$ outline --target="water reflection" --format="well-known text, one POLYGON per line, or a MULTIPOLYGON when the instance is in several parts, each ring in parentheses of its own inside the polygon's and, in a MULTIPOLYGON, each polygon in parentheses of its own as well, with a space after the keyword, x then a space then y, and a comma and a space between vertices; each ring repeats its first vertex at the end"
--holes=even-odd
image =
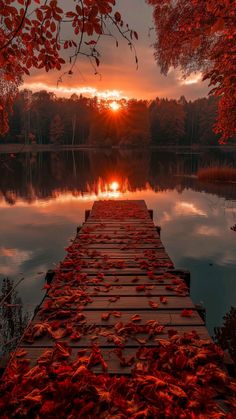
POLYGON ((175 189, 180 192, 185 188, 192 188, 196 190, 216 194, 228 199, 235 199, 235 185, 207 184, 198 182, 190 176, 196 173, 197 169, 204 166, 225 164, 236 167, 236 153, 225 153, 218 150, 196 154, 181 154, 166 152, 157 152, 121 150, 103 150, 97 151, 93 150, 89 152, 68 151, 64 152, 22 153, 12 157, 5 155, 0 156, 1 169, 6 174, 0 178, 0 185, 1 201, 5 201, 8 205, 13 205, 20 199, 29 203, 46 199, 70 192, 76 196, 93 192, 97 194, 101 191, 105 192, 108 185, 115 181, 121 185, 121 191, 128 190, 133 191, 147 188, 147 184, 154 191, 175 189))
POLYGON ((156 152, 120 150, 94 150, 89 152, 70 151, 20 154, 13 158, 6 155, 0 156, 0 161, 4 163, 4 175, 0 179, 0 204, 1 234, 0 253, 0 281, 7 276, 14 280, 23 272, 25 279, 17 289, 25 307, 32 312, 35 305, 39 303, 43 296, 42 287, 46 270, 53 267, 64 255, 64 248, 75 233, 77 225, 83 221, 85 209, 89 209, 95 199, 145 199, 149 208, 154 210, 155 222, 162 226, 162 239, 171 257, 177 267, 185 267, 191 271, 191 294, 195 303, 203 302, 207 310, 207 325, 210 331, 221 323, 223 315, 229 310, 231 305, 236 305, 236 233, 229 228, 236 223, 236 185, 207 184, 198 182, 194 175, 199 167, 218 164, 236 166, 236 153, 212 152, 196 154, 184 154, 164 152, 156 152))

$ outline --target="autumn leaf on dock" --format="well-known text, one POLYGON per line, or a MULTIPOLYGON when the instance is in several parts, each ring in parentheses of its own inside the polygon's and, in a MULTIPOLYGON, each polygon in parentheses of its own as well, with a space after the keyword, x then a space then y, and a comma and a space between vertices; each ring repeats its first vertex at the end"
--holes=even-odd
POLYGON ((193 311, 191 310, 185 309, 181 311, 181 316, 184 317, 191 317, 193 313, 193 311))
POLYGON ((158 309, 159 305, 159 304, 153 301, 149 300, 149 304, 152 309, 158 309))

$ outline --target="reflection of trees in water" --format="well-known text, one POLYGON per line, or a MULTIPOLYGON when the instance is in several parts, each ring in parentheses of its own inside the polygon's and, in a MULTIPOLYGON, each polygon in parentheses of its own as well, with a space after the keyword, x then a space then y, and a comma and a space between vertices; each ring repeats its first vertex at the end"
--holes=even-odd
POLYGON ((236 367, 236 307, 231 307, 230 311, 226 314, 223 318, 224 321, 222 326, 218 328, 215 328, 215 339, 218 344, 225 350, 229 350, 228 351, 232 358, 236 367))
POLYGON ((235 200, 236 198, 236 187, 234 183, 221 183, 215 182, 217 183, 211 183, 195 181, 192 180, 191 185, 192 183, 192 189, 193 189, 199 192, 203 192, 216 195, 216 196, 231 200, 235 200))
POLYGON ((230 199, 235 198, 235 185, 229 185, 200 183, 189 176, 195 174, 200 167, 219 165, 236 166, 236 153, 228 153, 218 150, 207 151, 199 153, 189 153, 181 151, 176 152, 141 149, 107 149, 103 148, 86 151, 58 151, 34 153, 23 153, 8 161, 9 170, 4 169, 6 176, 0 177, 0 193, 9 205, 14 205, 19 198, 31 203, 37 199, 47 199, 63 192, 70 192, 76 195, 88 192, 99 179, 108 182, 115 177, 121 182, 127 179, 131 191, 145 188, 148 183, 154 191, 176 189, 180 192, 187 187, 200 192, 206 192, 230 199))
POLYGON ((12 280, 7 278, 3 280, 1 288, 0 305, 0 353, 7 353, 16 347, 17 343, 28 323, 29 317, 28 313, 23 311, 22 301, 17 292, 14 288, 14 284, 12 280))
POLYGON ((99 152, 99 153, 89 155, 90 167, 90 176, 96 181, 99 177, 103 179, 103 181, 108 183, 115 179, 121 184, 123 181, 128 180, 131 190, 145 188, 145 186, 149 176, 149 163, 150 157, 149 153, 144 150, 138 151, 123 150, 116 152, 111 150, 104 153, 99 152))

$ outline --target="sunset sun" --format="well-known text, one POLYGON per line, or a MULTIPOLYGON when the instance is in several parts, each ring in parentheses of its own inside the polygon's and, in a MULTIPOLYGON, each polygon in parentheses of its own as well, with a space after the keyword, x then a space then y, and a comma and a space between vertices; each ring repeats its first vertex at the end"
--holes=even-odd
POLYGON ((115 112, 119 111, 121 106, 120 105, 118 102, 114 101, 110 103, 109 106, 112 111, 115 112))
POLYGON ((109 185, 111 190, 114 192, 116 192, 119 188, 119 183, 116 181, 114 181, 109 185))

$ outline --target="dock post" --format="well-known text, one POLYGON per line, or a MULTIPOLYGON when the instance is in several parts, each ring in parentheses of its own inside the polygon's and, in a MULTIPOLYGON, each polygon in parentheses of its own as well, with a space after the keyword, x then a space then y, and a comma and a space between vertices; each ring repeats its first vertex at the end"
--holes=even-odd
POLYGON ((46 283, 49 285, 50 285, 52 281, 55 274, 55 271, 51 269, 49 269, 46 274, 45 279, 46 283))
POLYGON ((205 325, 206 317, 206 311, 205 306, 204 308, 202 304, 195 304, 195 307, 199 315, 202 319, 204 322, 205 325))
POLYGON ((161 234, 161 227, 157 225, 158 226, 155 226, 157 232, 160 238, 161 234))
POLYGON ((190 289, 190 284, 191 278, 190 271, 183 269, 179 268, 181 269, 176 268, 178 269, 173 269, 169 271, 171 273, 175 275, 179 275, 184 281, 186 285, 188 288, 189 291, 190 289))
POLYGON ((151 219, 152 221, 153 219, 153 210, 151 209, 149 209, 148 212, 151 219))
POLYGON ((91 210, 90 212, 90 210, 85 210, 85 222, 86 222, 90 215, 91 210))

